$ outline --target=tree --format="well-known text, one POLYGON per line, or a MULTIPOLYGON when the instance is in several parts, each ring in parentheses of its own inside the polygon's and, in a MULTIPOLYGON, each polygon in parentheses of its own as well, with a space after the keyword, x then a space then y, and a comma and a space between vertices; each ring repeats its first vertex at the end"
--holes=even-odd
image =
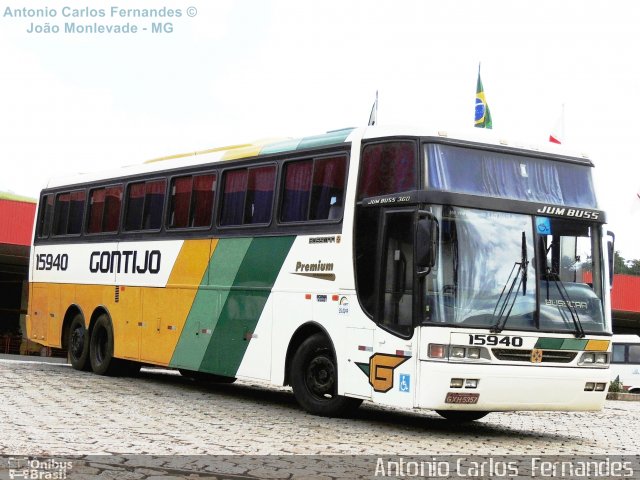
POLYGON ((614 258, 614 273, 619 274, 623 274, 640 276, 640 259, 629 260, 623 259, 625 258, 621 256, 619 251, 616 251, 614 258))

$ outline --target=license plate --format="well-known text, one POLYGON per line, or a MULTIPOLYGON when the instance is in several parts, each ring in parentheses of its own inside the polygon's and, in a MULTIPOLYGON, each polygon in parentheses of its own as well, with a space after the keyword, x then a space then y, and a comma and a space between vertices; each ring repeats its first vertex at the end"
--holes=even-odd
POLYGON ((445 398, 445 403, 454 404, 477 404, 479 397, 479 393, 447 393, 446 400, 445 398))

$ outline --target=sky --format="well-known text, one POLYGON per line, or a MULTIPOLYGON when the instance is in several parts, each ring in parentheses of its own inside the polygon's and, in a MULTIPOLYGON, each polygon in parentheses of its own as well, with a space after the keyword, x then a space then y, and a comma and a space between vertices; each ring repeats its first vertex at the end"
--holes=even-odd
POLYGON ((640 258, 640 160, 637 145, 640 110, 640 1, 515 0, 453 1, 298 0, 2 0, 0 8, 0 190, 35 197, 49 178, 110 169, 168 155, 272 137, 295 137, 366 124, 377 90, 379 94, 378 123, 393 125, 430 125, 440 129, 459 130, 472 127, 478 64, 497 137, 545 144, 564 107, 564 144, 573 151, 588 154, 596 166, 594 174, 601 207, 608 212, 609 228, 616 233, 616 248, 626 258, 640 258), (77 25, 127 26, 139 29, 136 33, 67 33, 64 29, 73 23, 77 25), (131 16, 126 8, 180 10, 180 16, 149 19, 131 16), (23 9, 46 9, 47 17, 23 17, 23 9), (164 33, 152 32, 153 21, 166 25, 164 33), (90 9, 104 12, 104 17, 86 17, 90 9), (59 32, 44 33, 58 26, 59 32))

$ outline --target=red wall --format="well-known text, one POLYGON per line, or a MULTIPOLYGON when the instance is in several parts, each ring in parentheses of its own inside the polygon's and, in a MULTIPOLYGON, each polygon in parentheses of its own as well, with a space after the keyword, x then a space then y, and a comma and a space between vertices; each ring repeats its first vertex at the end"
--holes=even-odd
POLYGON ((0 244, 7 244, 29 246, 31 243, 32 232, 36 206, 35 203, 22 202, 12 200, 0 199, 0 244))
POLYGON ((635 276, 619 274, 615 274, 612 292, 612 310, 616 310, 634 312, 640 312, 640 276, 635 276))

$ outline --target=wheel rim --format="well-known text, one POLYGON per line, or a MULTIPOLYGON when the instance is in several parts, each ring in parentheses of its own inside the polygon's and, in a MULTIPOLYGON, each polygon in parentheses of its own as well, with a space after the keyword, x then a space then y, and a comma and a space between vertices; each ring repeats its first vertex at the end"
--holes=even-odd
POLYGON ((321 399, 325 399, 333 397, 336 377, 335 367, 332 361, 328 358, 324 356, 319 356, 312 359, 307 368, 306 377, 306 383, 309 390, 314 396, 321 399))
POLYGON ((70 350, 72 355, 74 359, 79 359, 82 355, 84 349, 85 335, 85 331, 83 327, 79 326, 72 331, 70 342, 70 350))

